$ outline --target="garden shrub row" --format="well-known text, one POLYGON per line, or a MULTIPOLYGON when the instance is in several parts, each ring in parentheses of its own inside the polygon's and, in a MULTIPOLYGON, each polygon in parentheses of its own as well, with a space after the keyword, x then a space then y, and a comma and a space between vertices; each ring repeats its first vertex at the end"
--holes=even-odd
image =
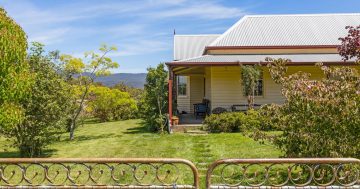
POLYGON ((250 129, 254 128, 264 130, 270 130, 272 127, 268 124, 267 123, 265 116, 264 117, 261 111, 251 110, 250 110, 245 113, 243 112, 227 112, 219 114, 213 114, 209 116, 205 119, 204 123, 206 127, 206 130, 212 133, 227 132, 241 132, 250 129))

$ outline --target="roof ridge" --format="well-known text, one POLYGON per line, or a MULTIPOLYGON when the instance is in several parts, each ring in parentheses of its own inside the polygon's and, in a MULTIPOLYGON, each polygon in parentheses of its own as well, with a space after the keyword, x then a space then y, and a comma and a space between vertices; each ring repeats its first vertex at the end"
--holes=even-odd
POLYGON ((333 16, 331 15, 337 16, 341 15, 348 16, 353 16, 360 15, 360 13, 313 13, 309 14, 272 14, 256 15, 245 15, 248 17, 278 17, 282 16, 286 17, 299 16, 305 16, 303 17, 310 16, 333 16))
POLYGON ((223 34, 221 34, 176 34, 173 36, 219 36, 223 34))

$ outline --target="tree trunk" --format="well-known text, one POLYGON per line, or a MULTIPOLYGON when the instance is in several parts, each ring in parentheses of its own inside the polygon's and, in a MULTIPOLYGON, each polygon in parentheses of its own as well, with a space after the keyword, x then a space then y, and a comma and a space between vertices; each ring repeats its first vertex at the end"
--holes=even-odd
POLYGON ((72 122, 70 126, 70 140, 73 140, 74 138, 74 131, 76 127, 76 121, 78 118, 83 108, 84 101, 89 89, 89 85, 88 84, 85 88, 85 91, 82 96, 81 99, 78 110, 76 112, 73 118, 72 117, 72 122))
POLYGON ((74 135, 75 125, 76 120, 72 120, 72 122, 69 128, 70 137, 69 135, 70 140, 73 140, 74 139, 74 135))
POLYGON ((250 95, 247 96, 248 106, 248 110, 253 109, 254 100, 254 96, 250 95))
MULTIPOLYGON (((162 118, 162 116, 161 103, 159 97, 160 99, 160 95, 158 95, 157 98, 157 100, 159 112, 160 117, 162 118)), ((164 129, 163 126, 164 128, 162 121, 161 123, 161 127, 160 125, 161 132, 162 134, 164 129)))

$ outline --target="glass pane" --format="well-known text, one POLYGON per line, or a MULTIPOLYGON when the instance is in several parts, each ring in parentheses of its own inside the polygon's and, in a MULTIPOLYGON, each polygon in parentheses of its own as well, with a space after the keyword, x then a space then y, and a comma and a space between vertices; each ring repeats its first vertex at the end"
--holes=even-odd
MULTIPOLYGON (((263 80, 261 79, 262 80, 258 80, 255 87, 254 92, 254 96, 263 96, 263 80)), ((247 95, 244 88, 243 89, 243 95, 246 96, 247 96, 247 95)))
POLYGON ((178 95, 180 95, 185 96, 187 93, 186 88, 187 90, 187 80, 186 76, 178 76, 178 95))
POLYGON ((262 96, 263 94, 263 80, 258 80, 256 88, 254 92, 255 96, 262 96))

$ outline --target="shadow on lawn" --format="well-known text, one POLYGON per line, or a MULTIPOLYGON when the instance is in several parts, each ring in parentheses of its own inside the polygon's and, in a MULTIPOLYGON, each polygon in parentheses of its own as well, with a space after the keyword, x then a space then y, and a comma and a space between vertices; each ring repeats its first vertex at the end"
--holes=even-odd
POLYGON ((143 123, 140 123, 140 126, 129 128, 124 132, 122 133, 127 134, 135 134, 146 133, 150 133, 150 132, 147 128, 143 123))
MULTIPOLYGON (((121 137, 122 137, 122 135, 118 135, 111 133, 107 133, 109 134, 93 135, 77 136, 76 135, 73 141, 80 141, 93 140, 105 138, 121 137)), ((69 141, 68 139, 65 141, 69 141)))
MULTIPOLYGON (((20 153, 17 151, 3 151, 5 152, 0 152, 0 158, 20 158, 20 153)), ((50 157, 56 152, 58 151, 54 149, 47 149, 45 150, 44 150, 42 155, 39 157, 43 158, 47 158, 50 157)))

